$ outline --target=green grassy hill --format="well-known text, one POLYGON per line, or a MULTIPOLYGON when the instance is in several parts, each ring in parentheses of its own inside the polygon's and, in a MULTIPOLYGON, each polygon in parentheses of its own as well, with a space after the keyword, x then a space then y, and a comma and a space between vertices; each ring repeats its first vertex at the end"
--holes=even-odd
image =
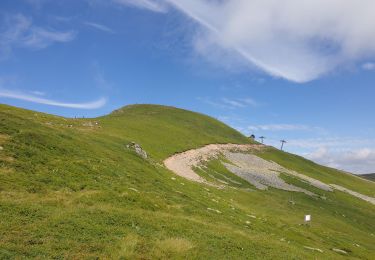
MULTIPOLYGON (((337 191, 331 193, 318 190, 296 179, 284 177, 286 181, 313 191, 326 199, 318 199, 303 194, 271 189, 264 191, 255 190, 250 184, 240 181, 237 187, 218 189, 188 181, 175 175, 162 166, 162 160, 173 154, 212 143, 250 143, 249 139, 222 123, 203 115, 175 108, 150 105, 135 105, 122 108, 107 116, 91 119, 69 119, 1 105, 0 110, 0 259, 19 258, 69 258, 160 259, 164 258, 193 259, 252 259, 256 258, 271 259, 334 259, 343 257, 369 259, 375 255, 375 206, 344 193, 337 191), (151 157, 146 161, 125 146, 131 142, 139 143, 151 157), (314 220, 310 226, 303 225, 304 214, 312 214, 314 220), (347 254, 333 251, 333 248, 344 250, 347 254)), ((258 153, 261 157, 272 160, 288 168, 324 181, 334 183, 374 197, 375 184, 316 164, 299 157, 270 148, 258 153)), ((207 169, 229 175, 218 161, 210 161, 207 169)))

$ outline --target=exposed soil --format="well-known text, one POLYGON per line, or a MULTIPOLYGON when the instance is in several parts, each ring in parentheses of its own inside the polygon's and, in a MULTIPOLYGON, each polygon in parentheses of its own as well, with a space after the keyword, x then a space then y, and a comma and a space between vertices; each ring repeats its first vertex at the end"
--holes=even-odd
POLYGON ((201 183, 205 183, 212 186, 218 186, 210 183, 193 171, 193 167, 197 167, 203 162, 212 159, 216 158, 225 151, 231 151, 244 152, 252 150, 260 150, 263 146, 259 145, 245 144, 247 145, 229 144, 211 144, 205 146, 201 148, 190 150, 174 155, 168 158, 164 161, 164 165, 170 170, 176 174, 189 180, 201 183))
POLYGON ((309 184, 317 188, 327 191, 332 191, 335 189, 352 195, 375 205, 375 198, 367 196, 334 184, 327 184, 315 179, 285 168, 274 162, 265 160, 257 156, 246 152, 257 150, 261 150, 265 146, 250 144, 243 145, 235 144, 210 144, 201 148, 190 150, 171 156, 164 161, 165 166, 176 174, 189 180, 221 188, 226 187, 223 185, 217 185, 210 182, 198 175, 193 169, 200 166, 205 162, 216 158, 220 155, 224 155, 230 163, 223 162, 225 167, 234 174, 244 179, 259 189, 264 190, 270 187, 289 191, 302 192, 308 195, 315 195, 315 194, 302 188, 287 183, 278 176, 282 173, 296 177, 309 184))

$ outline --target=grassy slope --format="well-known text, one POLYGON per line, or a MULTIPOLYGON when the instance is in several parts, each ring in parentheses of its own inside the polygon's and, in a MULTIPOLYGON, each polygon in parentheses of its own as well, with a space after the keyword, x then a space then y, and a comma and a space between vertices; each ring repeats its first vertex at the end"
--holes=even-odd
POLYGON ((375 181, 375 173, 371 174, 364 174, 360 176, 360 177, 373 181, 375 181))
MULTIPOLYGON (((345 249, 351 257, 370 258, 374 253, 375 214, 373 206, 340 192, 326 194, 327 200, 317 200, 302 194, 290 193, 272 189, 265 192, 249 190, 249 185, 240 181, 223 169, 219 161, 211 162, 207 171, 210 176, 235 180, 232 189, 218 190, 191 183, 172 174, 159 164, 165 158, 174 153, 211 143, 243 143, 249 141, 242 135, 211 118, 191 112, 160 106, 137 105, 124 108, 108 116, 95 119, 67 119, 0 105, 0 164, 0 258, 24 257, 73 258, 99 257, 106 258, 231 258, 311 258, 322 257, 321 253, 305 249, 305 245, 323 249, 325 259, 341 257, 329 249, 333 247, 345 249), (124 147, 130 140, 139 143, 152 157, 148 163, 124 147), (309 227, 300 225, 305 213, 313 213, 314 223, 309 227), (99 126, 87 126, 88 122, 97 122, 99 126), (248 215, 257 215, 256 220, 248 215)), ((316 175, 355 190, 366 192, 375 188, 366 182, 340 175, 340 184, 330 169, 295 161, 288 155, 270 151, 268 156, 282 164, 292 160, 291 168, 297 168, 307 174, 316 175)), ((299 183, 294 178, 286 181, 299 183)))
POLYGON ((107 137, 109 131, 111 136, 120 140, 123 139, 132 140, 138 143, 157 160, 165 159, 172 154, 212 143, 246 143, 250 140, 222 123, 208 116, 188 111, 165 106, 145 105, 131 105, 118 110, 106 117, 100 118, 103 124, 104 133, 107 137))
POLYGON ((353 175, 331 168, 319 165, 302 157, 295 155, 286 153, 271 147, 262 152, 258 153, 259 156, 265 159, 274 161, 288 169, 294 170, 298 172, 317 179, 329 184, 337 184, 347 188, 370 196, 375 197, 375 191, 373 183, 367 181, 363 181, 360 177, 353 175))

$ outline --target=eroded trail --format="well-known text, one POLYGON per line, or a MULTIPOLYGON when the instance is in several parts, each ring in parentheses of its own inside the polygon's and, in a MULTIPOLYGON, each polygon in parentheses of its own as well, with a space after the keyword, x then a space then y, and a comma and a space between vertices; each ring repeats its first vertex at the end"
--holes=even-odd
POLYGON ((263 146, 259 145, 245 144, 246 145, 230 144, 211 144, 200 148, 186 151, 172 156, 168 158, 164 161, 164 165, 170 170, 176 174, 187 179, 197 182, 206 184, 213 185, 200 176, 194 172, 193 168, 199 166, 203 162, 216 158, 220 154, 226 151, 231 151, 244 152, 252 150, 260 150, 263 146))
POLYGON ((375 198, 370 197, 334 184, 327 184, 323 182, 291 170, 285 168, 274 162, 265 160, 248 152, 255 151, 259 151, 266 146, 261 145, 247 144, 243 145, 235 144, 211 144, 200 148, 191 150, 171 156, 164 161, 165 166, 176 174, 189 180, 221 188, 226 187, 223 185, 218 185, 210 182, 198 175, 193 169, 199 167, 205 162, 218 158, 219 155, 223 155, 231 163, 222 163, 229 171, 247 181, 260 190, 265 190, 271 187, 287 191, 302 192, 311 196, 315 196, 315 194, 305 189, 286 183, 280 176, 281 173, 295 177, 319 189, 330 192, 335 189, 352 195, 375 205, 375 198))

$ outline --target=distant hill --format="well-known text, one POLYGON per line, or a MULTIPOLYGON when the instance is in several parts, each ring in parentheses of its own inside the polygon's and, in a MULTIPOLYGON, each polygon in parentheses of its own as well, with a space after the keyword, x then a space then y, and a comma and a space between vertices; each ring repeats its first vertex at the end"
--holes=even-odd
POLYGON ((374 181, 375 181, 375 173, 371 173, 373 174, 367 174, 359 175, 362 177, 369 180, 374 181))
MULTIPOLYGON (((218 182, 217 186, 193 182, 175 174, 162 165, 165 159, 177 153, 214 143, 250 144, 251 140, 232 128, 206 115, 171 107, 152 105, 134 105, 121 108, 108 115, 96 118, 76 119, 60 117, 0 104, 0 259, 236 259, 338 259, 346 256, 352 259, 372 259, 375 254, 375 205, 339 190, 329 191, 323 190, 309 184, 309 177, 328 184, 334 184, 371 197, 375 197, 375 184, 330 168, 324 167, 300 157, 269 147, 252 152, 261 159, 258 166, 269 165, 274 169, 286 169, 270 180, 279 183, 281 178, 284 182, 309 192, 304 193, 281 190, 272 187, 262 190, 224 168, 224 163, 234 166, 220 154, 213 158, 202 158, 202 165, 194 170, 204 178, 218 182), (147 160, 136 153, 140 146, 147 154, 147 160), (305 226, 304 215, 312 215, 312 223, 305 226), (298 174, 303 175, 305 179, 297 178, 298 174), (297 175, 287 175, 290 171, 297 175)), ((237 154, 245 166, 247 157, 237 154)), ((276 171, 259 168, 271 174, 276 171)))

